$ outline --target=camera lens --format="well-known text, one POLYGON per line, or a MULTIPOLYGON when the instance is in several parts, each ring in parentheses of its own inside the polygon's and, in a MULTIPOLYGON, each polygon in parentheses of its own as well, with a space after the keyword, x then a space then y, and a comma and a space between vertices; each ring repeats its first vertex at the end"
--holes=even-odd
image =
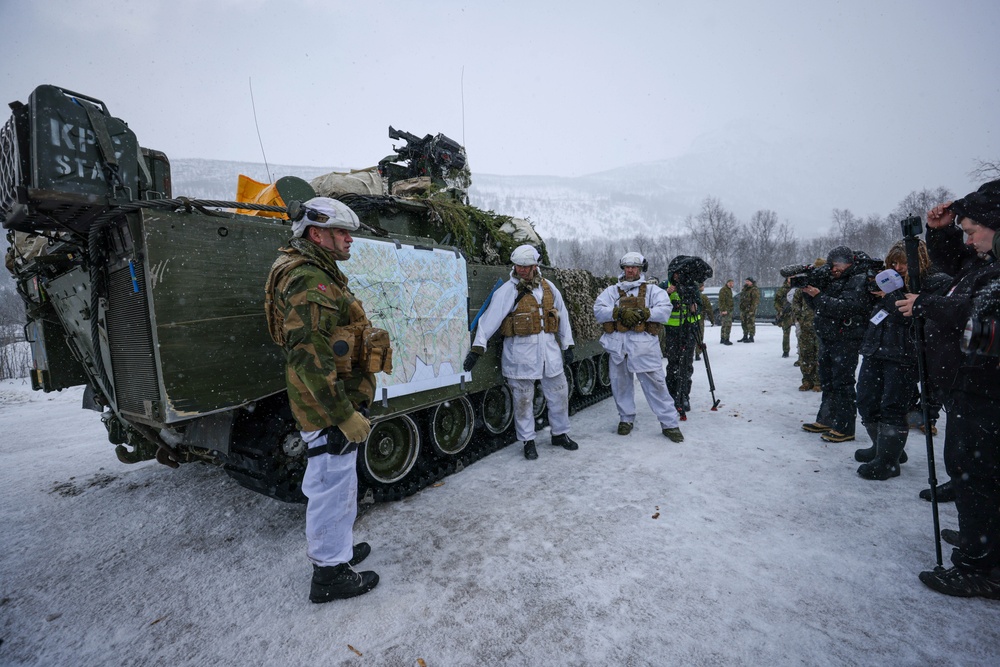
POLYGON ((963 351, 976 353, 987 356, 1000 356, 1000 340, 997 336, 998 320, 991 318, 980 320, 973 318, 967 322, 961 342, 961 347, 963 351))

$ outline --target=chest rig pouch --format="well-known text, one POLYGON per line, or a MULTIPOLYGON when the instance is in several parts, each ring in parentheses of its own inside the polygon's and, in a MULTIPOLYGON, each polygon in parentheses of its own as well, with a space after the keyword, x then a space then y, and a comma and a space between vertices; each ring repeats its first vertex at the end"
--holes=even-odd
MULTIPOLYGON (((649 333, 658 336, 663 326, 656 322, 643 322, 628 328, 618 321, 602 323, 603 330, 607 333, 632 331, 649 333)), ((619 286, 619 312, 628 309, 640 310, 646 307, 646 299, 647 283, 642 283, 639 287, 637 296, 630 296, 619 286)))
POLYGON ((542 294, 541 314, 539 310, 539 304, 531 292, 522 293, 518 298, 512 311, 504 318, 499 329, 500 334, 505 337, 534 335, 542 332, 556 334, 559 328, 559 312, 554 306, 554 298, 551 288, 544 278, 541 282, 542 294))
POLYGON ((388 332, 383 329, 372 327, 364 311, 362 302, 350 296, 348 314, 349 324, 334 327, 331 336, 331 346, 338 375, 348 377, 353 370, 358 370, 363 373, 392 373, 392 349, 388 332))

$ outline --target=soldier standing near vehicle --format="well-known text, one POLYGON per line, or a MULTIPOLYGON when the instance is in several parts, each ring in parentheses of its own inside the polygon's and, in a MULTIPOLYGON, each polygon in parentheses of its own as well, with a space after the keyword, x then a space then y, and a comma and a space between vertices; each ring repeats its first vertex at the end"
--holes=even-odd
POLYGON ((612 390, 620 418, 617 434, 628 435, 632 430, 636 412, 634 397, 634 374, 638 376, 646 401, 658 419, 662 434, 674 442, 683 442, 676 407, 667 389, 662 370, 658 335, 671 314, 671 299, 659 286, 647 284, 643 275, 648 263, 639 252, 628 252, 620 260, 621 273, 617 284, 607 287, 599 296, 594 305, 595 318, 604 327, 601 343, 609 355, 609 368, 612 390))
POLYGON ((788 358, 790 351, 790 330, 793 324, 792 310, 791 305, 788 299, 788 294, 791 290, 790 283, 790 279, 786 278, 785 283, 775 292, 774 302, 777 324, 781 327, 783 332, 782 347, 782 358, 788 358))
POLYGON ((760 300, 760 289, 756 286, 756 282, 752 277, 748 277, 741 292, 739 305, 741 317, 741 328, 743 332, 743 337, 736 342, 754 343, 756 313, 760 300))
POLYGON ((485 350, 488 341, 498 329, 504 338, 501 370, 513 394, 517 438, 524 442, 524 456, 531 461, 538 458, 535 442, 534 400, 535 382, 539 380, 547 403, 552 444, 571 451, 578 449, 578 444, 569 437, 568 386, 563 366, 572 362, 574 344, 567 310, 561 294, 553 284, 541 276, 538 266, 539 255, 533 246, 525 244, 518 247, 511 253, 512 270, 510 280, 498 288, 479 321, 473 346, 464 363, 464 371, 471 371, 485 350))
POLYGON ((285 350, 287 391, 291 410, 308 450, 302 490, 308 501, 306 511, 307 554, 314 567, 309 600, 319 603, 361 595, 376 587, 380 577, 374 572, 353 572, 352 567, 366 558, 371 549, 367 543, 353 544, 353 527, 357 512, 357 446, 366 440, 372 428, 365 414, 374 396, 376 370, 391 370, 391 351, 386 333, 374 355, 362 355, 360 337, 384 330, 372 330, 362 305, 348 289, 348 280, 336 263, 350 258, 351 232, 359 228, 358 216, 339 200, 316 196, 303 204, 302 216, 292 222, 293 237, 272 266, 266 285, 265 309, 271 337, 285 350))
POLYGON ((721 325, 721 338, 720 343, 724 345, 731 345, 730 335, 734 316, 734 297, 733 292, 734 280, 730 278, 720 290, 718 297, 721 325))

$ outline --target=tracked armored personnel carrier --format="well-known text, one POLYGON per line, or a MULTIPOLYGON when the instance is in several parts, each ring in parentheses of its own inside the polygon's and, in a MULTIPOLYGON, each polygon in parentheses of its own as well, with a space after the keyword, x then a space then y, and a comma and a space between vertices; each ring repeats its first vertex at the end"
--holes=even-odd
MULTIPOLYGON (((464 149, 443 135, 417 137, 390 129, 390 135, 407 142, 369 173, 331 174, 311 182, 286 177, 267 188, 271 196, 229 201, 192 200, 172 194, 169 161, 164 153, 141 147, 134 133, 99 100, 46 84, 33 90, 27 103, 11 102, 12 115, 0 132, 0 219, 10 242, 6 264, 26 305, 34 389, 49 392, 85 383, 84 407, 99 411, 118 459, 128 464, 153 459, 172 467, 196 461, 220 466, 243 486, 284 501, 304 501, 300 488, 306 449, 294 425, 285 397, 283 352, 270 340, 263 311, 264 284, 270 265, 291 234, 285 205, 320 194, 339 197, 356 211, 364 224, 344 269, 375 326, 389 330, 395 352, 392 375, 379 374, 371 435, 359 450, 360 503, 400 499, 514 441, 512 396, 499 373, 499 340, 494 340, 472 374, 461 371, 475 318, 497 285, 509 275, 509 252, 522 242, 535 242, 547 263, 546 249, 529 224, 467 205, 469 174, 464 149)), ((568 368, 572 412, 610 396, 607 362, 590 308, 605 283, 584 271, 543 267, 543 272, 564 290, 577 343, 575 363, 568 368)), ((536 418, 545 421, 544 399, 537 392, 536 418)))

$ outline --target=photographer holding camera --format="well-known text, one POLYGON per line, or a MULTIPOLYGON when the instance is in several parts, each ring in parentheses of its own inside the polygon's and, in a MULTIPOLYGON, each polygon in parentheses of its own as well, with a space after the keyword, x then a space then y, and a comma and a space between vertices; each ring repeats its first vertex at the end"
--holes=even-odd
MULTIPOLYGON (((905 241, 898 241, 890 249, 885 258, 886 269, 877 275, 878 291, 872 292, 878 299, 872 311, 861 349, 863 359, 857 382, 857 402, 859 414, 873 446, 855 451, 855 459, 863 464, 857 470, 859 476, 873 480, 885 480, 900 475, 899 464, 908 460, 904 450, 909 430, 907 416, 912 395, 917 392, 918 372, 917 351, 913 337, 912 319, 905 317, 894 306, 902 296, 909 270, 905 241)), ((925 243, 920 240, 918 250, 920 283, 921 293, 933 292, 950 280, 945 274, 930 273, 931 263, 925 243)))
POLYGON ((1000 369, 994 336, 1000 309, 997 299, 1000 268, 995 252, 996 231, 1000 228, 1000 181, 992 181, 959 200, 934 207, 927 215, 927 246, 933 263, 954 278, 946 295, 909 294, 895 303, 901 314, 925 318, 929 376, 941 390, 947 412, 944 452, 945 465, 953 486, 959 522, 958 544, 952 554, 952 569, 921 572, 920 580, 936 591, 952 596, 1000 599, 1000 415, 1000 369), (993 322, 986 327, 991 335, 983 336, 983 321, 993 322), (963 352, 963 332, 969 335, 963 352))
POLYGON ((712 275, 712 268, 701 258, 679 255, 672 260, 668 266, 669 279, 659 286, 668 293, 673 308, 661 334, 661 350, 668 363, 666 371, 667 388, 684 420, 690 409, 689 397, 692 381, 695 348, 701 344, 698 322, 701 318, 699 285, 712 275))
POLYGON ((867 316, 874 299, 868 288, 868 266, 857 261, 855 252, 846 246, 837 246, 829 252, 825 266, 810 273, 810 283, 801 289, 814 309, 814 323, 819 342, 819 377, 822 390, 821 404, 815 422, 802 425, 803 430, 822 434, 822 439, 829 442, 845 442, 855 440, 856 404, 855 373, 858 365, 860 348, 868 322, 867 316))

